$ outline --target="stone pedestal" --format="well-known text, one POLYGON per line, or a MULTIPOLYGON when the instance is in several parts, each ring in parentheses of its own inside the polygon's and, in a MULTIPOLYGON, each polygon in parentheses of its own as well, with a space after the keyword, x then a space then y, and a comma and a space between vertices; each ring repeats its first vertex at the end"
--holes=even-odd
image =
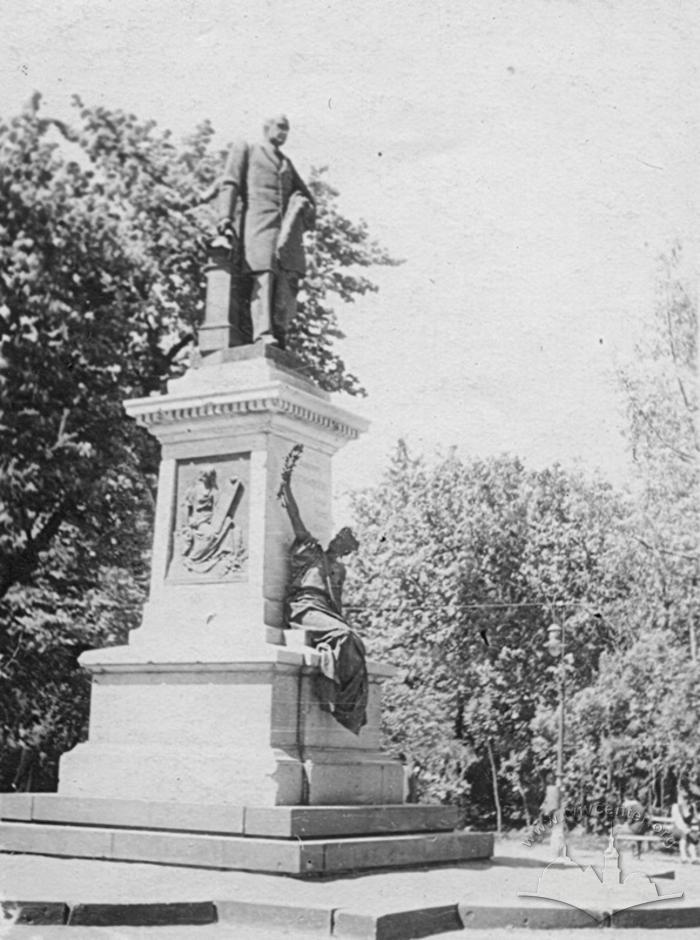
POLYGON ((150 594, 141 628, 131 634, 129 646, 84 653, 81 662, 93 676, 89 739, 61 759, 59 793, 68 796, 273 805, 299 805, 401 803, 403 796, 403 767, 380 752, 380 681, 393 671, 371 661, 368 724, 357 736, 343 728, 322 707, 314 692, 318 655, 303 645, 303 632, 283 630, 282 609, 287 580, 287 555, 294 533, 277 496, 283 460, 296 442, 305 446, 292 482, 302 515, 309 529, 324 542, 331 534, 331 457, 339 447, 357 437, 366 424, 337 406, 296 368, 296 360, 273 347, 257 346, 217 353, 170 385, 168 394, 127 403, 127 410, 159 438, 162 448, 150 594), (188 495, 202 474, 232 519, 226 550, 193 570, 187 548, 188 495))

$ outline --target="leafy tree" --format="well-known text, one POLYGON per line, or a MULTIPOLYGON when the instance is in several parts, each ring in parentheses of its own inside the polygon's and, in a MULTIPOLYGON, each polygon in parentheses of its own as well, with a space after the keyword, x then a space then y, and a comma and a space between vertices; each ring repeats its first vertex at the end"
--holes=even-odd
POLYGON ((388 687, 387 742, 415 759, 424 796, 467 803, 481 821, 528 818, 542 790, 544 772, 554 768, 557 732, 558 679, 563 675, 566 687, 565 791, 569 799, 618 798, 629 783, 647 791, 649 802, 666 803, 680 780, 700 783, 700 756, 694 731, 700 718, 696 631, 699 605, 697 568, 699 524, 697 390, 697 299, 682 272, 682 252, 676 247, 666 262, 654 324, 620 379, 629 419, 629 440, 638 477, 624 497, 599 481, 563 472, 558 466, 534 473, 510 457, 462 463, 451 457, 431 465, 399 446, 381 485, 357 497, 356 510, 364 546, 355 582, 357 622, 379 654, 402 668, 402 678, 388 687), (543 647, 551 622, 566 622, 567 644, 562 662, 554 662, 543 647))
POLYGON ((618 649, 603 660, 596 681, 572 700, 570 736, 573 758, 569 767, 572 787, 582 787, 597 777, 606 781, 607 788, 619 792, 629 783, 642 787, 650 802, 667 803, 679 779, 700 782, 700 756, 694 731, 699 720, 697 643, 698 605, 698 534, 700 523, 700 456, 697 417, 697 298, 686 273, 682 249, 676 245, 663 260, 656 308, 633 360, 618 374, 628 419, 628 439, 636 473, 626 526, 628 554, 617 565, 630 590, 615 615, 624 628, 618 632, 618 649))
MULTIPOLYGON (((518 460, 506 457, 462 462, 452 456, 431 467, 400 444, 380 486, 358 496, 354 504, 363 547, 354 575, 355 618, 379 655, 401 667, 402 679, 387 688, 386 733, 392 747, 411 754, 419 768, 423 794, 470 804, 482 820, 491 813, 527 818, 535 767, 531 723, 541 707, 554 711, 556 700, 555 668, 544 646, 552 616, 575 613, 569 647, 569 681, 575 690, 595 676, 600 652, 612 644, 614 632, 604 614, 625 589, 607 561, 617 549, 622 507, 608 485, 571 475, 556 467, 540 472, 527 471, 518 460)), ((542 772, 553 765, 552 754, 538 763, 542 772)))
POLYGON ((637 344, 634 362, 620 371, 619 378, 625 397, 629 428, 628 435, 636 464, 648 475, 653 469, 670 465, 676 471, 681 467, 696 468, 700 452, 700 432, 698 427, 697 374, 697 297, 689 275, 686 271, 682 248, 676 244, 667 256, 662 257, 655 313, 643 340, 637 344))
POLYGON ((698 330, 697 298, 688 275, 684 273, 683 252, 678 245, 663 259, 656 311, 643 342, 638 345, 634 361, 619 373, 628 419, 628 438, 637 474, 636 517, 630 534, 639 548, 637 570, 642 574, 636 618, 639 629, 670 629, 688 648, 692 659, 697 659, 697 633, 700 587, 698 579, 700 516, 700 435, 698 430, 697 341, 698 330))
POLYGON ((700 751, 696 731, 700 718, 700 667, 688 657, 671 632, 656 629, 637 639, 626 649, 619 649, 603 656, 596 681, 573 697, 569 711, 569 730, 571 756, 568 767, 568 790, 574 793, 589 790, 596 780, 603 782, 602 790, 621 794, 629 786, 636 788, 650 805, 668 803, 678 781, 693 783, 700 781, 700 751))
MULTIPOLYGON (((0 123, 0 655, 1 751, 13 750, 19 740, 45 741, 59 719, 48 705, 74 677, 75 651, 117 640, 136 620, 144 595, 158 454, 155 442, 123 414, 122 400, 161 391, 166 380, 184 370, 186 353, 202 315, 205 242, 212 232, 210 202, 224 157, 213 145, 213 127, 205 121, 181 144, 152 121, 102 107, 86 107, 76 98, 72 124, 45 118, 37 95, 23 113, 0 123), (52 685, 37 665, 55 658, 52 685)), ((346 220, 337 207, 337 194, 319 172, 311 182, 319 203, 320 228, 310 248, 311 268, 290 343, 322 387, 357 394, 362 390, 332 346, 340 336, 330 298, 347 302, 375 287, 359 270, 391 259, 370 240, 366 227, 346 220)))

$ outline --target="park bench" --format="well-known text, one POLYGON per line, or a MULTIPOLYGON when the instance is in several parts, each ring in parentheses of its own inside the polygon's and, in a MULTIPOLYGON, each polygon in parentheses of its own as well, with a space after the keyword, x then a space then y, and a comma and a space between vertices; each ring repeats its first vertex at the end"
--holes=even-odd
POLYGON ((617 844, 631 843, 634 855, 638 858, 645 849, 649 850, 658 843, 663 843, 667 845, 676 845, 672 835, 673 825, 670 816, 656 816, 652 815, 646 818, 651 827, 650 831, 640 834, 630 833, 627 823, 623 824, 615 833, 615 840, 617 844))

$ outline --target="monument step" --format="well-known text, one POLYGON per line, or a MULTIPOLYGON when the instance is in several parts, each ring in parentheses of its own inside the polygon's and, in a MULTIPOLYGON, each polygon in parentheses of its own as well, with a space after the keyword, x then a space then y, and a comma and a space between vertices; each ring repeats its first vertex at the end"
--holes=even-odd
POLYGON ((0 820, 19 822, 59 823, 84 826, 145 829, 289 839, 448 831, 454 830, 458 823, 458 811, 455 807, 415 804, 326 806, 293 806, 261 807, 226 804, 213 805, 101 798, 66 797, 58 794, 0 794, 0 820))
POLYGON ((273 873, 300 877, 382 869, 444 864, 492 857, 494 835, 487 833, 450 832, 314 839, 276 839, 247 836, 217 835, 167 831, 20 822, 1 822, 0 827, 0 851, 66 857, 76 857, 273 873))

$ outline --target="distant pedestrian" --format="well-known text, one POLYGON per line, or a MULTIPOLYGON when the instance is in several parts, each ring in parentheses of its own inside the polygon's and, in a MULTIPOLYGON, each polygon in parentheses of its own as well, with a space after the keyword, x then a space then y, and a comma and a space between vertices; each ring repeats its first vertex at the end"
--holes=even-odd
POLYGON ((644 807, 637 797, 637 793, 631 788, 628 788, 624 797, 621 809, 624 820, 630 833, 635 835, 639 835, 643 834, 647 827, 647 822, 644 807))
POLYGON ((403 803, 417 803, 417 767, 412 758, 401 751, 399 757, 403 766, 404 776, 403 799, 403 803))
POLYGON ((555 783, 554 775, 548 771, 546 779, 546 786, 544 798, 540 808, 540 815, 543 822, 552 822, 561 808, 561 790, 559 785, 555 783))
POLYGON ((694 805, 689 802, 688 792, 679 788, 676 802, 672 805, 671 816, 673 827, 672 835, 678 840, 679 845, 680 859, 682 863, 698 863, 696 846, 700 840, 700 831, 694 805))

